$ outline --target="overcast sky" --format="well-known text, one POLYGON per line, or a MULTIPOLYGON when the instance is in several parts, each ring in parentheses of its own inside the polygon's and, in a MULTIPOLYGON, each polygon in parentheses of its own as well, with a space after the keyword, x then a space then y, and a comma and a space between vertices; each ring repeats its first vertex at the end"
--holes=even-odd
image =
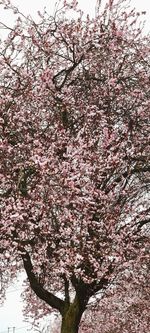
MULTIPOLYGON (((21 281, 12 286, 8 289, 7 296, 4 306, 0 307, 0 333, 25 333, 29 332, 30 326, 26 323, 23 322, 22 309, 22 305, 21 301, 20 294, 22 290, 21 285, 21 281), (13 331, 13 327, 16 329, 13 331), (11 328, 8 330, 9 326, 11 328)), ((34 17, 36 17, 36 12, 46 6, 48 11, 52 14, 54 9, 54 5, 57 0, 12 0, 12 4, 18 5, 19 9, 26 14, 30 14, 34 17)), ((136 8, 140 11, 147 11, 146 20, 146 30, 150 31, 150 0, 131 0, 131 5, 136 8)), ((96 1, 92 0, 78 0, 80 6, 86 13, 88 12, 93 16, 95 12, 95 5, 96 1)), ((13 22, 13 15, 9 12, 0 10, 0 21, 4 20, 10 23, 13 22)))

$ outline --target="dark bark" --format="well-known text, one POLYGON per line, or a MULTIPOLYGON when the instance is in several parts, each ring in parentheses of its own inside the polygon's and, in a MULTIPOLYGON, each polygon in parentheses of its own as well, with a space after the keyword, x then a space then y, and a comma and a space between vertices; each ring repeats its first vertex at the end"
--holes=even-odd
POLYGON ((85 309, 85 306, 81 303, 80 298, 76 295, 74 300, 72 304, 67 305, 62 316, 62 322, 61 329, 61 333, 78 333, 80 321, 83 313, 85 309))
POLYGON ((20 248, 21 254, 25 269, 31 288, 39 298, 43 300, 49 305, 53 308, 57 309, 60 313, 62 317, 61 333, 78 333, 79 326, 82 315, 85 310, 88 300, 90 296, 88 288, 83 285, 79 284, 76 288, 76 293, 73 303, 70 302, 69 291, 69 283, 64 276, 65 288, 65 299, 64 301, 50 292, 45 289, 41 284, 35 274, 32 263, 31 258, 28 252, 20 248))
POLYGON ((28 277, 31 289, 32 289, 39 298, 43 300, 50 306, 56 309, 62 314, 64 309, 65 303, 65 302, 45 289, 40 283, 38 280, 38 279, 34 273, 33 268, 33 267, 29 253, 23 249, 22 253, 22 257, 24 265, 25 270, 28 277))

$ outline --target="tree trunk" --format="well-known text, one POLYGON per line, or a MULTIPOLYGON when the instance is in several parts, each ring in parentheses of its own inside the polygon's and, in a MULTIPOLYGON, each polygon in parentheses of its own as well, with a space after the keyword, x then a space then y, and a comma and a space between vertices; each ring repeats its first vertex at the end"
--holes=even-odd
POLYGON ((80 307, 77 297, 76 297, 73 303, 69 305, 64 314, 62 317, 61 333, 78 333, 79 326, 82 314, 84 311, 84 309, 80 307))

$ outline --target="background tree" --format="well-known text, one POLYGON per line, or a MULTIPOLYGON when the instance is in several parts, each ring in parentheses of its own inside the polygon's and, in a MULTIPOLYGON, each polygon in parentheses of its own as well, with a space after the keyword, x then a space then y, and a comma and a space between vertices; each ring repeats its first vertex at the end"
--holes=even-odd
POLYGON ((95 298, 92 303, 88 305, 88 307, 83 317, 82 323, 80 328, 80 332, 84 333, 85 332, 92 333, 96 332, 101 333, 101 332, 108 333, 125 333, 129 332, 138 333, 146 333, 149 329, 149 325, 150 317, 149 312, 150 302, 149 298, 150 292, 150 287, 148 279, 149 273, 148 262, 147 260, 147 264, 143 261, 141 268, 138 264, 133 270, 125 269, 123 274, 120 275, 120 281, 121 282, 117 281, 117 285, 114 284, 107 292, 107 297, 102 295, 97 295, 97 303, 95 298))
MULTIPOLYGON (((64 2, 52 18, 46 11, 39 13, 39 22, 34 22, 30 16, 26 18, 7 0, 2 0, 1 4, 17 13, 16 25, 9 29, 8 37, 0 44, 0 87, 1 97, 0 101, 1 171, 1 274, 2 294, 13 277, 24 267, 29 285, 26 289, 26 299, 29 303, 26 312, 33 311, 38 316, 48 312, 52 307, 62 315, 61 333, 77 333, 81 319, 90 299, 99 292, 104 296, 114 286, 113 293, 122 275, 123 287, 126 280, 123 276, 123 270, 134 271, 134 264, 143 262, 148 256, 149 233, 148 229, 149 217, 148 199, 149 181, 148 177, 150 168, 148 162, 149 147, 148 142, 148 117, 150 105, 150 62, 149 53, 150 49, 149 36, 143 36, 141 29, 137 24, 140 14, 129 10, 126 1, 109 2, 101 13, 100 8, 95 19, 86 18, 77 8, 76 1, 64 2), (73 9, 76 17, 72 19, 67 18, 67 13, 73 9), (35 294, 41 302, 35 300, 35 294)), ((135 283, 140 277, 136 275, 135 283)))

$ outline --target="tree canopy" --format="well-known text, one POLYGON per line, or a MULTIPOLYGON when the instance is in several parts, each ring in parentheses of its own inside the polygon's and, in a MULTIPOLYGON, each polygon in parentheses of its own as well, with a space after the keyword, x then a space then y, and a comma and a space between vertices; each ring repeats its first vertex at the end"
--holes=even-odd
POLYGON ((0 190, 1 202, 0 242, 1 264, 1 292, 3 296, 9 282, 22 268, 26 271, 28 283, 25 298, 29 303, 25 312, 48 313, 52 307, 62 315, 61 333, 77 333, 80 325, 80 321, 90 299, 100 292, 107 300, 107 293, 113 288, 114 294, 121 277, 123 289, 126 283, 126 274, 132 273, 138 285, 147 270, 149 235, 149 160, 148 124, 150 105, 150 42, 149 35, 145 36, 138 22, 141 14, 129 9, 127 0, 109 1, 103 10, 99 9, 95 18, 86 17, 78 8, 76 1, 64 1, 52 18, 46 11, 39 13, 39 21, 35 22, 30 16, 26 17, 7 0, 2 0, 0 4, 13 11, 18 16, 14 28, 3 26, 9 30, 7 38, 0 45, 0 136, 1 186, 0 190), (75 13, 74 18, 69 18, 68 13, 72 9, 75 13), (135 267, 141 267, 139 276, 135 267), (43 302, 38 304, 36 297, 43 302))

